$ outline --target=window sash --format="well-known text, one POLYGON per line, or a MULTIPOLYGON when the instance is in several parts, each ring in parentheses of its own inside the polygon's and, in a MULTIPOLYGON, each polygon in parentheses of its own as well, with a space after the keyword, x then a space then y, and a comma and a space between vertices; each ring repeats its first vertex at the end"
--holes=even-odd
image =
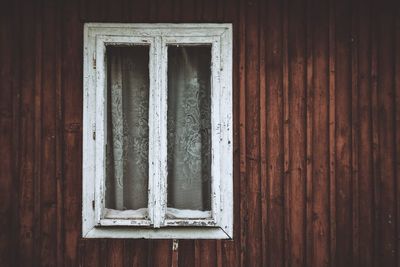
MULTIPOLYGON (((163 224, 167 226, 188 225, 199 225, 204 224, 208 226, 215 226, 219 218, 220 202, 220 179, 219 175, 216 175, 219 158, 219 149, 217 145, 218 141, 217 131, 220 115, 219 111, 220 83, 219 79, 220 73, 220 36, 214 36, 201 37, 197 36, 171 36, 171 37, 162 37, 162 89, 165 94, 165 98, 163 98, 163 106, 167 108, 168 80, 167 70, 168 62, 168 45, 211 45, 211 130, 211 158, 212 156, 211 167, 211 218, 205 219, 198 218, 186 219, 164 219, 163 224)), ((164 131, 162 135, 166 142, 167 140, 167 110, 165 110, 165 117, 162 121, 161 129, 164 131)), ((167 189, 164 187, 160 193, 160 194, 164 196, 164 202, 167 198, 167 189)), ((167 214, 167 206, 165 202, 162 210, 162 214, 167 214)), ((162 167, 163 169, 167 170, 167 161, 165 160, 162 167)), ((161 179, 166 183, 167 175, 161 179)), ((167 149, 167 142, 163 148, 167 149)))
MULTIPOLYGON (((158 190, 154 188, 154 177, 153 173, 157 167, 157 160, 154 165, 149 162, 149 192, 148 207, 149 219, 112 219, 104 218, 105 203, 106 159, 107 123, 107 79, 106 46, 113 45, 150 45, 149 58, 150 88, 155 88, 156 88, 157 79, 153 73, 157 65, 157 60, 152 56, 158 54, 156 50, 155 39, 150 37, 114 36, 103 36, 101 35, 96 38, 95 66, 96 72, 96 121, 95 125, 96 139, 96 166, 102 166, 96 170, 95 205, 95 214, 98 224, 106 226, 109 225, 125 225, 148 226, 152 224, 152 219, 154 215, 154 200, 149 196, 154 196, 158 190)), ((153 124, 154 120, 149 120, 149 160, 156 158, 157 152, 153 148, 152 141, 158 138, 157 133, 154 129, 158 126, 153 124)), ((158 114, 154 109, 158 100, 155 90, 151 89, 149 100, 149 118, 156 118, 158 114)))

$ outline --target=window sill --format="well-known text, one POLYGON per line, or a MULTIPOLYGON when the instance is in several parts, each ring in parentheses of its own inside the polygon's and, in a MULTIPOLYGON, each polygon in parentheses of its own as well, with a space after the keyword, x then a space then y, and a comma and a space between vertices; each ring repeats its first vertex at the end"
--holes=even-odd
POLYGON ((208 227, 182 227, 178 228, 174 227, 169 227, 154 229, 154 228, 110 227, 94 227, 86 233, 82 233, 84 238, 115 238, 122 239, 126 238, 145 239, 232 239, 232 233, 228 233, 223 230, 219 227, 212 228, 208 227))

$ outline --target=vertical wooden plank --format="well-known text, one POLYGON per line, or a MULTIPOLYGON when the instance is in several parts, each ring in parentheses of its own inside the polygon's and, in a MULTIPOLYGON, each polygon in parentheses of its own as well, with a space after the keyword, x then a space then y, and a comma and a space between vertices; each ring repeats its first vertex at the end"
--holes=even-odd
POLYGON ((217 13, 218 9, 217 4, 219 3, 215 0, 205 0, 201 2, 203 3, 203 9, 202 22, 215 22, 216 17, 217 19, 217 13))
POLYGON ((130 9, 129 7, 130 12, 131 22, 145 22, 149 20, 150 14, 150 1, 146 1, 134 0, 135 1, 130 1, 130 9))
POLYGON ((373 192, 374 221, 373 226, 374 243, 373 250, 373 266, 379 266, 380 262, 380 198, 380 184, 379 179, 380 163, 378 159, 379 138, 378 137, 378 62, 378 52, 377 19, 377 15, 376 4, 371 0, 371 10, 372 8, 371 17, 371 96, 372 130, 372 160, 373 192))
POLYGON ((225 0, 217 0, 216 13, 216 18, 215 16, 214 21, 222 22, 224 18, 225 10, 227 6, 226 4, 225 6, 225 0))
POLYGON ((260 189, 260 116, 259 111, 260 107, 259 98, 260 95, 259 88, 259 1, 248 1, 246 8, 246 38, 245 42, 246 48, 246 56, 245 60, 246 68, 246 81, 245 86, 246 94, 245 98, 246 102, 246 155, 247 177, 246 181, 247 201, 247 219, 246 244, 247 248, 246 261, 246 265, 260 266, 261 262, 257 259, 261 259, 261 227, 259 219, 261 212, 260 198, 261 194, 260 189))
POLYGON ((180 17, 181 11, 181 0, 172 0, 173 2, 173 20, 174 22, 178 22, 180 17))
MULTIPOLYGON (((216 266, 217 261, 216 252, 216 241, 212 240, 201 240, 199 241, 194 241, 199 243, 199 246, 195 248, 200 250, 199 251, 199 258, 196 258, 194 265, 197 266, 203 267, 212 266, 216 266)), ((184 266, 190 266, 188 265, 181 265, 184 266)), ((181 255, 182 251, 180 251, 181 255)))
POLYGON ((42 91, 40 96, 42 99, 42 104, 40 116, 43 120, 41 138, 42 138, 41 151, 42 160, 40 186, 40 204, 41 208, 40 215, 40 221, 41 225, 40 230, 41 241, 40 246, 40 264, 47 266, 52 266, 56 265, 57 249, 55 245, 57 241, 56 203, 57 199, 56 178, 56 156, 54 158, 56 146, 56 102, 56 68, 54 68, 56 57, 56 15, 57 2, 44 3, 40 13, 43 20, 43 24, 42 49, 43 53, 42 58, 43 63, 42 70, 44 74, 42 80, 42 91))
POLYGON ((125 261, 124 266, 147 266, 148 264, 148 257, 147 259, 148 253, 148 240, 127 240, 125 246, 125 251, 124 253, 125 257, 125 261))
MULTIPOLYGON (((171 263, 172 255, 172 241, 168 240, 154 240, 153 247, 153 256, 152 254, 153 260, 153 266, 171 266, 172 262, 171 263)), ((178 246, 178 250, 180 248, 179 247, 180 243, 178 246)))
POLYGON ((68 266, 74 266, 78 265, 80 249, 81 221, 81 214, 82 154, 82 71, 82 31, 83 27, 78 15, 79 2, 75 1, 63 2, 63 29, 64 36, 69 36, 63 40, 63 60, 62 65, 63 77, 62 81, 64 116, 64 152, 63 156, 64 170, 64 218, 68 218, 64 228, 65 241, 64 264, 68 266))
POLYGON ((247 172, 246 174, 247 167, 246 154, 247 156, 246 145, 246 92, 245 88, 246 78, 246 66, 245 62, 246 54, 245 44, 246 30, 246 14, 245 9, 246 5, 244 0, 238 0, 239 10, 239 35, 238 39, 239 45, 239 117, 239 141, 240 177, 239 175, 240 185, 239 187, 240 191, 239 205, 240 213, 240 247, 240 266, 245 266, 245 260, 247 252, 246 244, 247 214, 247 192, 246 188, 247 172))
POLYGON ((85 1, 81 1, 82 16, 82 20, 85 22, 92 22, 96 21, 96 18, 98 10, 96 9, 97 5, 96 6, 97 1, 93 0, 83 0, 85 1))
POLYGON ((14 74, 19 72, 16 68, 18 65, 18 53, 18 45, 19 23, 16 23, 17 11, 18 4, 10 3, 2 3, 0 9, 0 56, 1 60, 0 69, 0 106, 0 155, 1 159, 0 164, 1 173, 0 174, 0 227, 4 230, 0 232, 0 261, 6 266, 18 265, 18 239, 16 238, 18 234, 18 183, 18 136, 19 129, 18 125, 19 91, 17 78, 20 78, 14 74))
POLYGON ((56 182, 57 192, 57 241, 56 245, 57 249, 57 266, 62 266, 64 259, 64 234, 63 199, 63 142, 64 138, 63 133, 63 112, 62 73, 62 44, 63 40, 62 35, 62 22, 61 24, 62 14, 61 2, 57 1, 56 23, 55 44, 56 48, 55 57, 55 64, 54 66, 56 70, 55 90, 56 92, 54 102, 56 106, 56 148, 55 152, 56 162, 56 174, 57 184, 56 182))
POLYGON ((20 66, 21 76, 20 87, 21 101, 19 121, 20 126, 20 136, 19 147, 20 151, 19 190, 19 247, 18 256, 20 265, 25 266, 31 265, 34 260, 33 248, 34 244, 33 239, 33 234, 34 217, 33 213, 34 193, 33 189, 34 163, 34 138, 32 138, 34 131, 34 97, 32 88, 34 88, 35 44, 31 42, 35 39, 35 21, 34 6, 32 1, 24 1, 21 5, 21 61, 20 66))
POLYGON ((288 43, 288 1, 284 0, 282 4, 282 70, 283 112, 282 120, 283 126, 283 173, 282 177, 283 195, 283 210, 284 226, 283 237, 284 247, 282 263, 281 264, 288 267, 290 263, 291 253, 290 224, 293 218, 291 217, 290 208, 290 203, 291 193, 290 188, 291 184, 290 177, 290 157, 291 153, 290 146, 290 137, 289 133, 290 127, 290 122, 289 118, 290 114, 289 91, 289 82, 288 43))
POLYGON ((35 37, 33 41, 35 44, 35 51, 34 49, 35 61, 34 94, 34 102, 32 103, 34 106, 34 130, 33 134, 34 144, 34 175, 33 179, 34 201, 34 233, 33 237, 34 245, 34 265, 40 265, 40 257, 41 249, 40 245, 41 241, 41 219, 40 215, 41 211, 41 190, 42 168, 42 141, 41 137, 43 129, 43 122, 41 114, 42 108, 42 67, 43 63, 42 46, 43 26, 41 14, 43 3, 42 1, 35 1, 34 9, 30 12, 34 12, 36 17, 35 24, 35 37))
POLYGON ((99 245, 98 243, 100 253, 99 254, 99 262, 100 262, 99 266, 103 267, 107 266, 107 259, 108 255, 107 253, 108 247, 107 249, 108 242, 107 244, 107 239, 102 239, 97 241, 99 241, 99 245))
POLYGON ((288 261, 290 266, 304 266, 306 257, 305 224, 306 212, 305 208, 306 188, 306 93, 306 33, 305 22, 306 18, 305 13, 305 1, 301 0, 289 1, 288 12, 288 43, 289 77, 289 93, 288 100, 290 105, 289 118, 290 127, 289 132, 290 165, 289 172, 289 206, 291 219, 289 223, 290 230, 289 235, 289 239, 290 253, 288 261))
POLYGON ((314 70, 313 61, 313 44, 312 17, 313 9, 312 0, 307 0, 306 5, 306 58, 307 56, 306 65, 306 161, 306 226, 306 266, 310 266, 312 264, 313 252, 313 234, 312 230, 313 222, 312 224, 313 216, 313 207, 312 203, 313 199, 313 175, 312 171, 313 165, 312 154, 313 144, 312 146, 313 134, 313 126, 314 124, 312 119, 313 109, 313 100, 314 96, 313 83, 313 68, 314 70))
POLYGON ((157 20, 161 22, 168 22, 172 21, 173 17, 173 1, 171 0, 158 0, 157 7, 158 7, 157 20))
POLYGON ((100 262, 99 251, 99 240, 95 240, 91 239, 93 240, 85 240, 84 243, 84 251, 82 256, 83 256, 81 264, 81 266, 93 266, 93 267, 97 266, 101 266, 100 262))
POLYGON ((330 192, 336 194, 336 255, 331 255, 336 258, 336 263, 340 266, 352 265, 352 204, 351 200, 352 166, 352 100, 352 82, 351 55, 350 45, 351 43, 351 8, 348 1, 336 1, 335 10, 336 37, 335 54, 336 58, 335 77, 335 112, 335 135, 336 177, 330 177, 336 180, 336 192, 330 192))
POLYGON ((123 266, 124 262, 124 241, 122 240, 117 239, 107 240, 107 266, 117 267, 122 266, 123 266))
POLYGON ((107 17, 107 21, 112 22, 117 22, 115 23, 121 22, 122 19, 124 14, 123 11, 124 6, 123 3, 124 3, 123 0, 115 0, 113 1, 109 1, 106 3, 106 7, 107 13, 106 11, 107 17))
POLYGON ((359 16, 358 5, 358 1, 351 1, 351 8, 352 12, 351 17, 351 77, 352 80, 351 85, 351 100, 352 98, 351 122, 352 126, 351 131, 351 141, 352 145, 351 149, 352 181, 351 185, 352 189, 352 239, 353 246, 352 251, 352 262, 353 266, 359 266, 359 259, 360 257, 359 250, 359 182, 360 178, 359 173, 359 164, 358 166, 359 158, 359 105, 359 89, 358 79, 359 81, 358 48, 359 38, 357 30, 358 14, 359 16))
POLYGON ((380 162, 380 170, 378 178, 381 186, 381 200, 380 207, 381 211, 380 218, 380 230, 381 238, 380 248, 381 260, 380 262, 382 266, 396 266, 396 220, 395 216, 396 210, 394 152, 395 139, 394 130, 394 72, 394 6, 387 3, 380 7, 378 19, 378 72, 378 85, 379 91, 377 97, 378 112, 379 120, 377 125, 379 142, 378 155, 380 162))
POLYGON ((266 46, 266 57, 267 105, 267 122, 268 142, 267 146, 268 160, 268 181, 269 193, 268 204, 269 214, 268 218, 269 222, 269 226, 268 241, 270 244, 268 248, 268 262, 270 266, 279 266, 283 265, 285 244, 284 239, 284 231, 285 227, 284 223, 284 186, 283 182, 284 178, 284 132, 283 123, 284 119, 283 100, 283 80, 282 43, 282 4, 276 1, 267 1, 267 26, 268 40, 266 46))
POLYGON ((395 67, 394 71, 395 79, 395 141, 396 145, 395 152, 395 168, 396 198, 396 203, 397 213, 396 220, 397 242, 396 246, 397 256, 397 265, 400 264, 400 215, 400 75, 396 75, 400 72, 400 5, 395 10, 395 46, 394 50, 395 56, 395 67))
POLYGON ((330 263, 333 267, 336 265, 337 243, 336 237, 337 221, 337 201, 336 203, 337 196, 336 192, 337 188, 336 167, 336 116, 336 65, 336 30, 337 27, 336 22, 336 1, 329 1, 329 75, 329 145, 329 173, 330 177, 329 181, 330 221, 330 252, 331 258, 330 263))
MULTIPOLYGON (((179 20, 182 22, 191 22, 196 21, 196 7, 195 0, 185 0, 180 2, 180 8, 181 12, 180 13, 179 20)), ((213 5, 211 5, 210 8, 213 8, 213 5)))
MULTIPOLYGON (((268 265, 269 253, 268 254, 269 246, 269 225, 268 221, 269 217, 268 215, 269 207, 268 203, 269 195, 268 185, 269 181, 268 172, 268 147, 267 110, 267 86, 266 63, 266 52, 268 32, 267 25, 267 16, 261 16, 259 20, 260 24, 259 51, 260 69, 259 73, 260 91, 260 97, 259 101, 260 105, 260 169, 261 212, 260 216, 261 222, 261 241, 262 263, 263 267, 268 265)), ((259 9, 262 14, 267 11, 266 1, 261 1, 259 9)))
POLYGON ((195 257, 195 252, 196 248, 194 243, 196 243, 200 241, 183 240, 179 240, 179 251, 178 262, 178 266, 198 266, 199 264, 198 259, 199 261, 199 257, 195 257))
POLYGON ((370 17, 371 13, 371 6, 370 2, 359 1, 357 7, 359 10, 359 18, 357 27, 358 33, 358 49, 359 71, 358 87, 359 89, 359 140, 358 161, 360 166, 359 173, 360 180, 359 183, 359 219, 360 223, 359 228, 359 252, 360 256, 359 261, 359 266, 373 266, 373 243, 373 208, 373 191, 372 158, 372 144, 371 89, 371 35, 370 31, 371 27, 370 17))
POLYGON ((328 266, 330 261, 330 252, 329 241, 330 237, 329 220, 329 147, 329 104, 328 63, 328 52, 329 30, 328 25, 329 12, 327 3, 316 1, 312 4, 316 12, 313 12, 313 51, 314 55, 313 60, 313 112, 312 116, 313 124, 312 153, 312 177, 313 175, 312 186, 313 195, 312 204, 312 232, 313 252, 312 265, 319 266, 328 266))
MULTIPOLYGON (((14 245, 16 249, 8 256, 14 257, 10 264, 20 264, 20 251, 19 253, 20 245, 19 235, 20 231, 19 228, 21 219, 19 216, 20 212, 19 208, 20 198, 20 188, 21 154, 20 143, 21 137, 20 133, 21 97, 21 74, 20 70, 21 66, 21 21, 20 17, 21 13, 21 6, 20 1, 14 1, 12 7, 12 12, 9 13, 12 15, 13 20, 10 21, 13 26, 9 25, 9 30, 13 29, 13 34, 9 40, 12 41, 13 53, 12 51, 13 59, 12 64, 6 66, 10 67, 11 65, 13 71, 11 75, 12 81, 11 88, 13 92, 12 97, 12 121, 12 128, 13 141, 12 139, 13 151, 9 155, 12 160, 12 173, 13 185, 12 204, 13 202, 12 211, 12 226, 10 230, 14 238, 9 244, 11 249, 14 245)), ((11 54, 7 47, 7 54, 11 54)), ((4 98, 5 101, 8 98, 4 98)))

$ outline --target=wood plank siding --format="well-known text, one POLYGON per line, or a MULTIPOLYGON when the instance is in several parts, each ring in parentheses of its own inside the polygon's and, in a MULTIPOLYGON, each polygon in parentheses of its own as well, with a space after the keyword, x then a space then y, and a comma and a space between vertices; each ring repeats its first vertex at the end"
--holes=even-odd
POLYGON ((400 266, 400 1, 370 0, 106 0, 3 0, 0 4, 0 266, 303 266, 400 266), (172 250, 172 240, 84 240, 81 236, 83 54, 83 26, 84 22, 233 22, 234 34, 233 80, 234 84, 234 241, 199 240, 180 240, 178 250, 172 250))

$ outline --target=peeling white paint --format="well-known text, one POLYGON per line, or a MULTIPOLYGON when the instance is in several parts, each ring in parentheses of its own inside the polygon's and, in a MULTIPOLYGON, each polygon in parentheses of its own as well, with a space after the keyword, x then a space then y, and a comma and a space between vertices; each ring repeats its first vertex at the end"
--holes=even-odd
POLYGON ((83 182, 82 233, 83 237, 138 238, 207 238, 230 239, 233 234, 233 195, 232 166, 233 162, 232 139, 232 24, 126 24, 104 23, 86 23, 84 31, 84 99, 83 138, 83 182), (212 185, 212 200, 211 211, 178 210, 167 207, 167 57, 167 47, 171 44, 189 44, 212 44, 212 67, 211 87, 212 161, 211 165, 212 185), (105 161, 106 122, 106 74, 105 49, 107 45, 122 45, 138 44, 150 45, 150 60, 149 65, 150 81, 149 134, 149 194, 148 209, 118 211, 104 208, 105 161))

